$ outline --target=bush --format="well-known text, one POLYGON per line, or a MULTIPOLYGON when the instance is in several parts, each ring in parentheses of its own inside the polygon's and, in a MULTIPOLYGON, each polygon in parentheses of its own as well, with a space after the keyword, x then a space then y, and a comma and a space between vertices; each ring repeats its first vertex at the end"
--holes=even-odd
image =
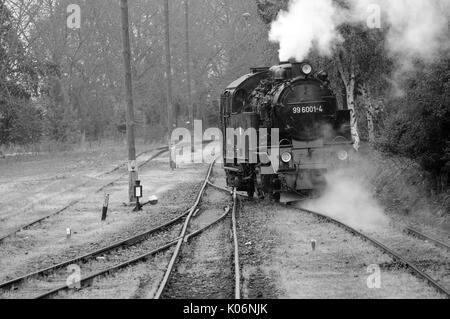
POLYGON ((43 115, 41 110, 35 107, 27 100, 22 100, 16 99, 13 101, 9 100, 9 103, 3 102, 0 106, 0 144, 7 145, 12 144, 23 145, 34 144, 39 142, 43 134, 43 115))
POLYGON ((56 142, 61 143, 65 143, 72 144, 78 142, 80 139, 80 134, 79 127, 76 115, 74 111, 70 107, 56 103, 49 99, 44 102, 46 111, 45 114, 45 122, 46 134, 47 138, 56 142))
POLYGON ((424 169, 431 173, 437 180, 445 180, 445 185, 436 185, 439 191, 448 186, 448 177, 450 165, 450 59, 445 59, 435 64, 425 72, 417 72, 406 88, 406 97, 393 102, 398 106, 392 109, 385 121, 385 131, 378 144, 384 149, 392 153, 403 155, 418 161, 424 169))

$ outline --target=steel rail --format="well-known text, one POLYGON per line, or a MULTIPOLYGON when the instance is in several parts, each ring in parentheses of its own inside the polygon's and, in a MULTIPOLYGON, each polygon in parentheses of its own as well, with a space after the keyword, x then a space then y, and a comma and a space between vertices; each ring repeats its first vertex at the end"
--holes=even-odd
MULTIPOLYGON (((122 263, 103 270, 90 275, 80 280, 79 284, 83 287, 89 283, 94 279, 100 276, 110 274, 124 268, 145 260, 150 257, 167 250, 176 244, 180 239, 184 239, 180 236, 166 244, 142 255, 122 263)), ((208 229, 214 226, 223 220, 229 215, 230 209, 227 209, 223 215, 214 221, 202 228, 196 231, 185 236, 184 240, 188 241, 192 238, 196 237, 204 232, 208 229)), ((54 295, 63 291, 71 289, 68 285, 61 285, 61 286, 50 291, 35 297, 34 299, 42 299, 49 298, 54 295)))
MULTIPOLYGON (((208 185, 209 185, 214 188, 220 191, 225 192, 232 196, 233 196, 233 190, 230 190, 224 187, 220 186, 219 186, 215 184, 210 181, 208 181, 208 185)), ((249 195, 245 194, 236 193, 236 196, 239 197, 248 198, 248 196, 249 195)))
POLYGON ((181 233, 171 259, 167 268, 164 276, 161 282, 155 295, 154 299, 160 299, 161 296, 168 282, 173 269, 182 247, 183 243, 185 239, 188 226, 192 217, 199 205, 204 192, 208 184, 209 179, 211 175, 216 159, 210 165, 202 186, 195 202, 193 206, 192 206, 183 226, 181 233))
POLYGON ((208 181, 208 185, 218 190, 228 193, 229 195, 233 195, 233 191, 231 191, 225 188, 214 184, 210 181, 208 181))
POLYGON ((234 189, 233 192, 233 198, 232 221, 232 227, 234 247, 234 258, 235 280, 235 299, 240 299, 241 297, 240 293, 241 289, 240 288, 240 277, 241 279, 240 273, 239 250, 237 235, 236 210, 237 212, 237 196, 236 189, 234 189))
MULTIPOLYGON (((138 168, 141 168, 146 165, 153 160, 165 153, 169 151, 168 147, 165 147, 163 150, 159 151, 154 155, 150 157, 150 158, 138 165, 138 168)), ((103 186, 95 192, 98 193, 102 191, 106 188, 111 186, 115 184, 115 183, 123 178, 128 174, 126 173, 125 173, 118 178, 107 184, 103 186)), ((82 200, 86 198, 86 197, 82 199, 82 200)))
POLYGON ((241 292, 240 285, 240 277, 241 279, 240 271, 239 252, 239 248, 237 236, 237 224, 236 220, 237 204, 237 200, 238 196, 244 197, 248 197, 248 196, 237 193, 236 188, 231 191, 223 187, 216 185, 209 181, 208 180, 208 185, 220 191, 226 192, 232 196, 233 200, 232 223, 232 228, 234 252, 234 258, 235 280, 235 299, 240 299, 241 297, 240 290, 241 292))
POLYGON ((305 212, 319 217, 329 221, 341 227, 367 241, 373 244, 374 246, 388 254, 392 257, 397 261, 411 269, 416 275, 426 281, 439 292, 446 295, 448 299, 450 296, 450 292, 446 288, 441 285, 435 280, 421 270, 411 262, 407 260, 394 251, 375 239, 336 219, 325 215, 321 213, 301 208, 294 208, 297 210, 305 212))
POLYGON ((447 244, 437 239, 431 237, 422 233, 415 229, 410 227, 408 227, 403 230, 406 232, 406 233, 414 236, 419 238, 420 239, 430 242, 440 247, 445 249, 450 250, 450 245, 447 244))
MULTIPOLYGON (((140 153, 136 156, 138 158, 142 156, 151 152, 157 151, 161 151, 165 150, 168 151, 168 147, 166 146, 161 146, 163 147, 159 147, 152 149, 147 150, 140 153)), ((96 178, 101 177, 111 174, 115 172, 121 168, 127 165, 127 163, 123 163, 108 171, 97 176, 98 177, 96 178)), ((83 185, 84 184, 80 185, 83 186, 83 185)))
MULTIPOLYGON (((378 248, 384 251, 406 266, 413 270, 414 273, 423 279, 424 279, 432 286, 441 293, 445 294, 447 298, 450 297, 450 292, 445 288, 424 272, 419 269, 419 268, 409 261, 405 259, 395 252, 383 244, 374 239, 351 227, 333 218, 320 213, 305 209, 301 208, 297 208, 297 209, 314 215, 325 219, 336 224, 341 227, 357 235, 363 239, 369 241, 378 248)), ((424 238, 444 248, 450 249, 448 245, 437 240, 433 239, 410 228, 407 228, 407 232, 408 231, 424 238)), ((229 193, 230 192, 228 189, 212 184, 210 181, 209 184, 219 190, 229 193)), ((245 195, 241 195, 239 196, 245 197, 245 195)))
POLYGON ((118 248, 135 244, 143 241, 150 236, 176 223, 185 217, 189 211, 187 211, 179 216, 162 225, 156 227, 150 230, 128 238, 124 240, 116 242, 106 247, 90 252, 78 257, 65 261, 53 266, 33 272, 17 278, 8 281, 0 284, 0 289, 7 289, 11 287, 16 284, 19 284, 27 279, 32 278, 37 276, 41 276, 61 268, 68 265, 73 264, 77 262, 90 260, 92 258, 111 251, 118 248))
MULTIPOLYGON (((50 218, 60 214, 64 212, 71 207, 81 202, 87 198, 87 196, 79 199, 71 202, 67 205, 60 209, 45 216, 36 219, 24 225, 20 226, 7 234, 1 237, 0 238, 0 244, 6 239, 13 236, 19 232, 25 230, 50 218)), ((139 165, 139 169, 140 168, 169 150, 167 147, 160 151, 158 153, 152 156, 147 160, 139 165)), ((122 179, 124 175, 122 175, 113 181, 108 183, 109 184, 104 185, 95 192, 98 193, 122 179)), ((77 187, 84 186, 81 185, 77 187)))

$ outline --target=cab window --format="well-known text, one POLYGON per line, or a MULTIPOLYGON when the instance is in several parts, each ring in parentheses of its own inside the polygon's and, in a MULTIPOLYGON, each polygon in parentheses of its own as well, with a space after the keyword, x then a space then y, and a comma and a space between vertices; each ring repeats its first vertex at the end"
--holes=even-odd
POLYGON ((232 113, 242 113, 246 105, 247 95, 246 91, 244 90, 239 90, 239 91, 235 93, 233 100, 232 113))

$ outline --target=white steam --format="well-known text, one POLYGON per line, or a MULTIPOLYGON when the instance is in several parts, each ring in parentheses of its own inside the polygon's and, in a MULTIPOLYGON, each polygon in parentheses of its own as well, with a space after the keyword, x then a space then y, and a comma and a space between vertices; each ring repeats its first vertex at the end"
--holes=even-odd
POLYGON ((449 26, 450 16, 450 1, 446 0, 397 0, 393 1, 387 0, 352 0, 358 4, 360 10, 371 3, 378 3, 386 17, 385 25, 390 26, 388 37, 388 49, 391 53, 400 57, 409 59, 417 57, 422 59, 427 62, 433 60, 437 55, 446 51, 450 48, 449 26))
POLYGON ((336 31, 336 23, 334 19, 336 11, 331 0, 316 0, 312 1, 308 0, 297 0, 290 3, 288 11, 282 11, 275 22, 273 22, 269 36, 269 40, 280 43, 280 48, 279 53, 280 57, 280 61, 286 61, 291 58, 295 58, 299 61, 303 61, 313 47, 317 48, 320 53, 328 56, 331 52, 331 45, 340 37, 336 31))
POLYGON ((371 11, 375 4, 379 6, 381 15, 379 19, 381 23, 380 27, 388 30, 387 37, 387 52, 398 61, 408 64, 414 59, 418 58, 428 62, 434 59, 437 55, 448 52, 450 48, 449 26, 450 16, 450 0, 346 0, 350 7, 346 8, 339 6, 332 0, 291 0, 287 11, 281 11, 277 19, 273 22, 269 36, 270 40, 280 44, 280 60, 286 60, 292 58, 303 61, 314 48, 322 55, 330 55, 334 47, 342 38, 337 31, 338 27, 344 23, 367 23, 377 13, 371 11))
POLYGON ((326 178, 328 186, 321 197, 299 205, 303 208, 318 212, 334 218, 357 229, 368 231, 372 231, 385 228, 389 223, 389 219, 384 213, 383 209, 374 198, 369 190, 369 186, 364 182, 363 178, 356 178, 357 173, 341 170, 329 174, 326 178))

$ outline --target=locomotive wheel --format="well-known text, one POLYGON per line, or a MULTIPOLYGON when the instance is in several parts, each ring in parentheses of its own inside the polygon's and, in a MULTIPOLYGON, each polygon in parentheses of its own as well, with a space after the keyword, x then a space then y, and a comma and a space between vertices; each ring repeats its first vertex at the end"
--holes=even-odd
POLYGON ((258 167, 255 171, 256 193, 257 192, 258 199, 263 200, 265 197, 264 186, 263 182, 263 178, 261 175, 261 169, 259 168, 258 167))
POLYGON ((263 200, 264 200, 265 196, 265 195, 263 190, 258 188, 256 191, 257 191, 257 193, 258 199, 263 200))
POLYGON ((278 192, 272 192, 271 195, 271 200, 277 203, 279 203, 281 198, 281 194, 278 192))
POLYGON ((255 186, 254 181, 250 181, 252 182, 249 182, 249 184, 247 188, 247 194, 250 199, 253 199, 254 197, 255 190, 255 186))
POLYGON ((281 193, 278 191, 273 191, 276 190, 280 190, 281 188, 281 182, 279 178, 277 176, 272 182, 271 189, 272 187, 271 198, 274 202, 279 203, 281 198, 281 193))

